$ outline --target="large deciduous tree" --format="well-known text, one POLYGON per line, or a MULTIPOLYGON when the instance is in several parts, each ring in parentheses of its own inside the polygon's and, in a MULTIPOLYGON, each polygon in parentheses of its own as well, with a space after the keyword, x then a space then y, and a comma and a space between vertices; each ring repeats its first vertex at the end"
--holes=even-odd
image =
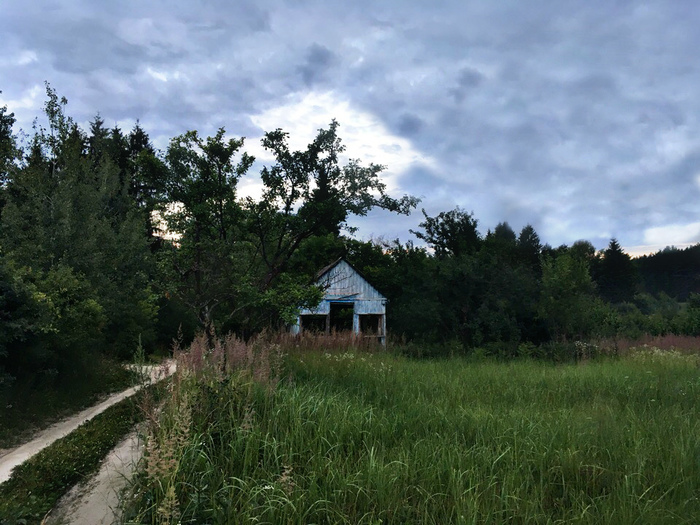
POLYGON ((479 249, 482 240, 477 228, 478 222, 472 213, 468 213, 458 207, 453 210, 439 213, 436 217, 430 217, 423 208, 422 212, 426 219, 418 225, 425 231, 409 230, 414 235, 425 242, 431 247, 438 258, 442 258, 450 256, 457 257, 473 254, 479 249))
POLYGON ((169 173, 167 191, 170 207, 167 216, 170 230, 181 237, 169 252, 169 267, 174 271, 173 290, 196 312, 203 326, 210 326, 215 320, 230 328, 246 330, 281 321, 290 321, 297 306, 316 302, 320 299, 319 290, 310 285, 307 271, 300 274, 288 270, 299 265, 294 257, 311 238, 335 239, 350 215, 363 215, 376 207, 400 213, 409 213, 418 200, 407 196, 396 199, 389 196, 379 174, 384 167, 376 165, 364 167, 355 159, 341 166, 340 157, 344 149, 337 133, 338 125, 334 120, 327 129, 322 129, 305 151, 292 151, 288 144, 288 134, 279 129, 265 134, 261 144, 275 157, 275 162, 261 170, 263 189, 260 198, 237 199, 236 190, 238 182, 251 166, 253 158, 243 152, 237 164, 233 157, 242 151, 243 139, 225 140, 223 128, 215 136, 203 141, 194 131, 173 139, 166 156, 169 173))
POLYGON ((552 338, 559 340, 568 340, 585 338, 591 334, 594 328, 594 314, 596 309, 595 286, 590 276, 588 262, 569 253, 563 253, 555 257, 547 256, 542 260, 542 280, 539 305, 539 315, 549 328, 552 338))
POLYGON ((272 285, 276 278, 287 269, 289 262, 304 240, 314 236, 328 234, 337 235, 350 215, 362 216, 375 207, 402 214, 409 214, 419 200, 408 195, 395 199, 386 193, 386 187, 379 176, 385 167, 374 164, 364 167, 359 160, 353 159, 341 167, 340 156, 345 149, 337 133, 339 124, 333 120, 327 129, 320 129, 314 141, 303 151, 291 151, 288 144, 288 133, 279 129, 267 133, 262 141, 263 146, 275 156, 275 164, 263 169, 261 175, 264 186, 263 199, 257 202, 248 201, 251 234, 266 270, 260 284, 265 289, 272 285))
POLYGON ((193 130, 171 140, 166 156, 166 161, 169 172, 166 186, 169 208, 164 212, 170 232, 177 236, 176 244, 165 254, 166 263, 163 267, 172 277, 170 281, 171 291, 178 295, 195 313, 203 327, 210 328, 216 309, 223 303, 227 303, 230 310, 239 307, 249 286, 247 253, 241 228, 242 211, 237 199, 236 191, 238 182, 254 162, 254 158, 241 150, 245 139, 226 139, 223 127, 214 136, 203 139, 193 130), (236 162, 238 153, 241 158, 236 162))

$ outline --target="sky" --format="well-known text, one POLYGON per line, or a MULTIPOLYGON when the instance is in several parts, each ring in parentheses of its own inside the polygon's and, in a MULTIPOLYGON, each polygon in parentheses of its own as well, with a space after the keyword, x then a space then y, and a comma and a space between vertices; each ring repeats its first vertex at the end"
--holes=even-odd
POLYGON ((69 102, 66 112, 86 129, 98 112, 108 125, 130 130, 137 119, 158 148, 165 149, 170 138, 193 129, 210 136, 223 126, 231 136, 246 137, 246 150, 258 158, 255 170, 241 185, 241 194, 259 191, 259 168, 273 159, 259 144, 263 133, 280 127, 290 133, 290 144, 302 150, 335 117, 349 158, 386 165, 383 176, 391 195, 412 194, 423 201, 408 218, 378 211, 350 222, 359 228, 356 237, 410 240, 422 219, 421 207, 430 216, 459 207, 474 214, 483 233, 506 220, 516 232, 531 223, 543 241, 555 246, 586 238, 601 250, 613 236, 632 254, 650 253, 671 245, 682 247, 700 242, 700 4, 695 0, 634 1, 630 0, 453 0, 254 1, 240 0, 166 1, 0 0, 0 103, 17 117, 16 131, 29 132, 45 101, 45 80, 69 102))

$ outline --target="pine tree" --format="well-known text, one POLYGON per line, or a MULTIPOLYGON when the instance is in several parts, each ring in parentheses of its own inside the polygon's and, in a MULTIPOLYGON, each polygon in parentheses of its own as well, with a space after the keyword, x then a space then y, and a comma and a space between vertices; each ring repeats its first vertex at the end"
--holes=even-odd
POLYGON ((607 249, 603 252, 603 256, 598 269, 598 283, 600 294, 603 298, 612 303, 619 303, 631 301, 637 291, 639 281, 639 277, 636 269, 629 255, 623 251, 617 239, 613 238, 610 242, 607 249))

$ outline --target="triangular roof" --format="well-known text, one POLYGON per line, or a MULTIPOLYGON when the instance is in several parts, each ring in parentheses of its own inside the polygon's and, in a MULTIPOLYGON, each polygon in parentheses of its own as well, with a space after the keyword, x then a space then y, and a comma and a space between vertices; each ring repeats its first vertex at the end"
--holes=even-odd
MULTIPOLYGON (((317 272, 315 276, 315 280, 317 281, 342 261, 345 259, 342 257, 340 257, 330 264, 326 266, 317 272)), ((346 260, 345 262, 359 274, 361 273, 356 269, 349 263, 346 260)))
POLYGON ((316 274, 315 281, 318 282, 327 274, 331 271, 342 262, 343 262, 354 272, 360 277, 364 280, 367 286, 380 297, 385 299, 385 296, 374 287, 365 276, 344 258, 342 256, 330 264, 323 268, 316 274))

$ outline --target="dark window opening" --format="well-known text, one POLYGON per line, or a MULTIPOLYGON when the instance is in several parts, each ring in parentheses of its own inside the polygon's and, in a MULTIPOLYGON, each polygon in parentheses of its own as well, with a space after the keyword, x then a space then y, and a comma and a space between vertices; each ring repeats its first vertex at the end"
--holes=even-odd
POLYGON ((336 332, 347 331, 353 331, 353 327, 354 303, 330 303, 330 326, 331 330, 336 332))
POLYGON ((382 315, 376 314, 369 314, 367 315, 360 315, 360 331, 365 335, 372 336, 379 336, 383 335, 382 315))
POLYGON ((327 315, 301 315, 301 330, 316 333, 325 333, 326 329, 326 325, 327 315))

